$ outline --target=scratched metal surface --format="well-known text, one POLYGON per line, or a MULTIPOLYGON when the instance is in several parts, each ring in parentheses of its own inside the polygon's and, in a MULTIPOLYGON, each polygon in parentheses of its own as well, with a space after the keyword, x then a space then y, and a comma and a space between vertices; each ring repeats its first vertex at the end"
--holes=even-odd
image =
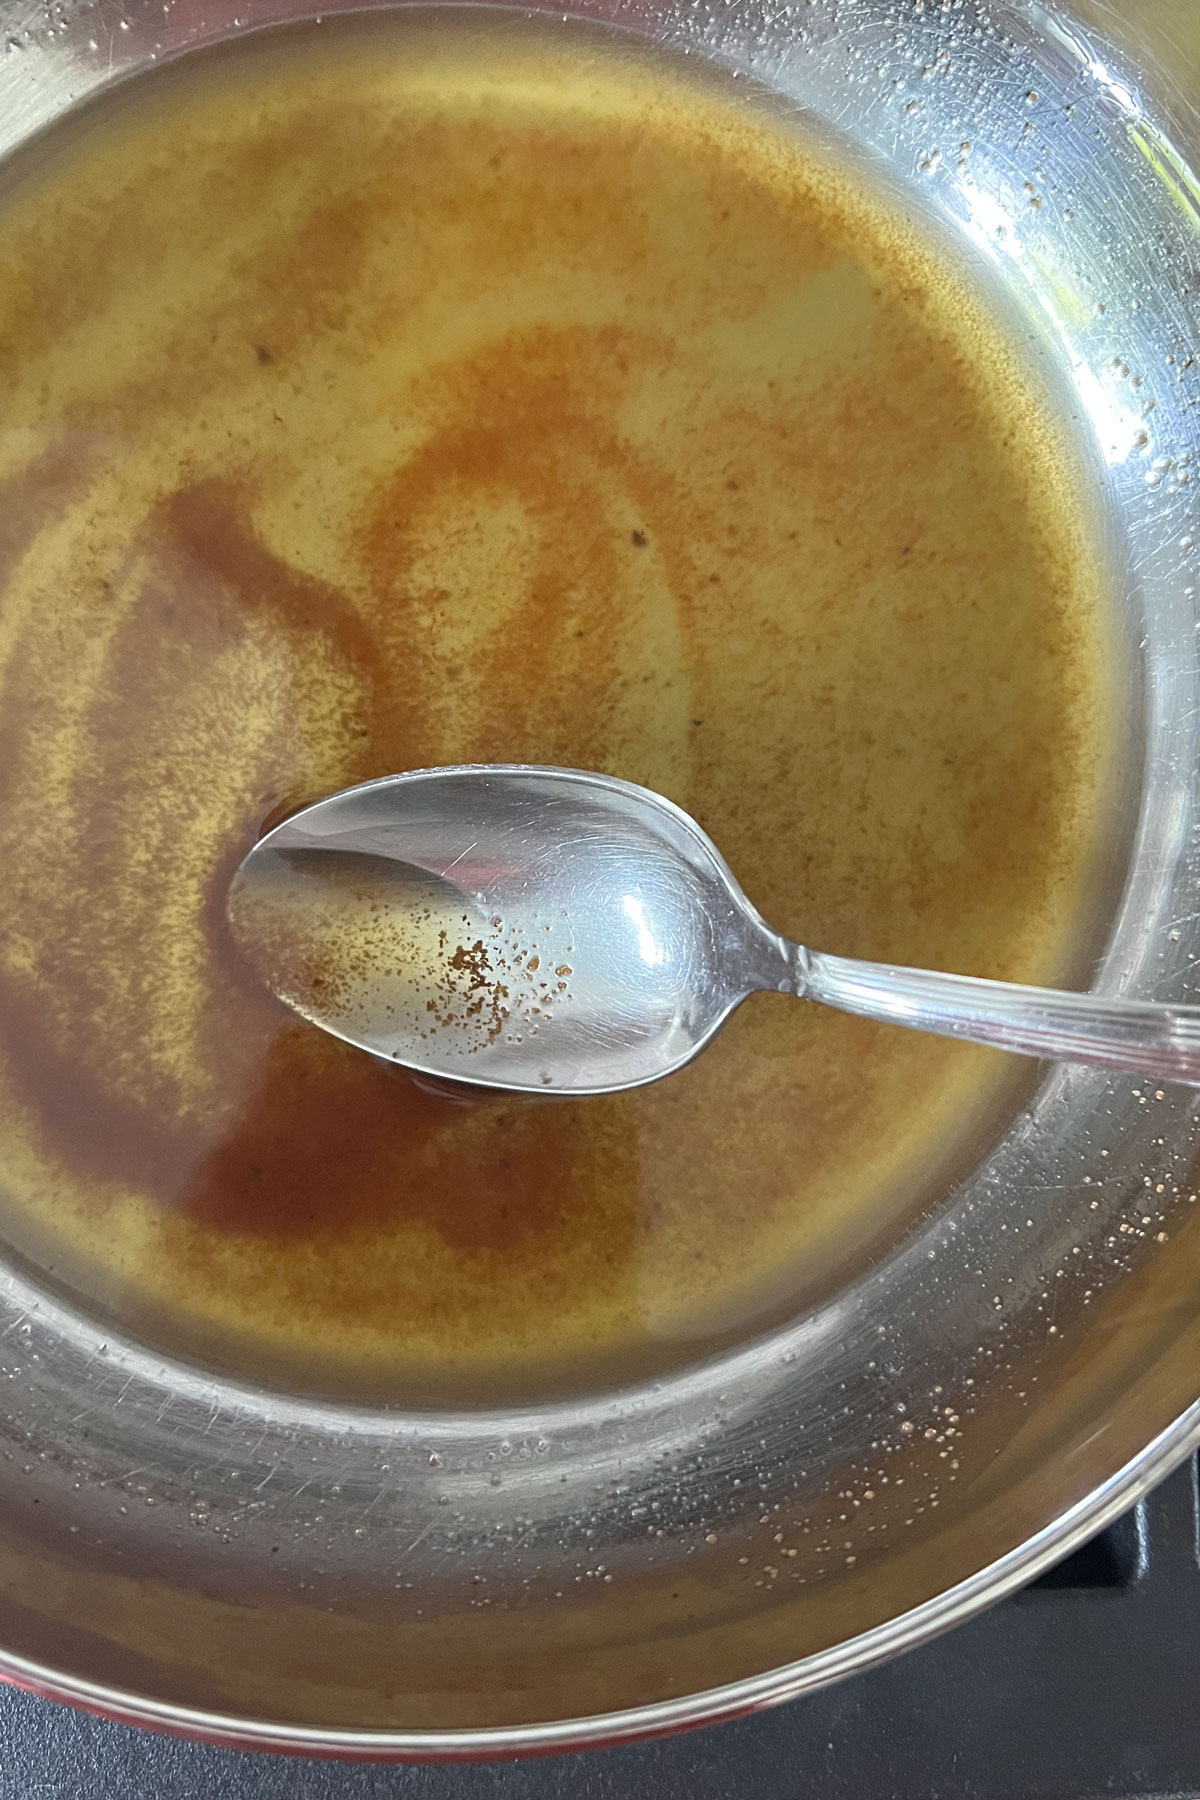
POLYGON ((633 1792, 663 1800, 1026 1800, 1196 1800, 1200 1793, 1200 1750, 1191 1702, 1200 1668, 1200 1571, 1196 1543, 1196 1470, 1190 1462, 1116 1525, 1029 1589, 945 1638, 838 1686, 757 1717, 625 1749, 513 1764, 442 1768, 339 1764, 210 1748, 108 1723, 14 1691, 0 1692, 0 1800, 386 1800, 623 1800, 633 1792))
MULTIPOLYGON (((28 1269, 0 1269, 0 1667, 53 1691, 270 1745, 489 1752, 584 1743, 732 1713, 863 1668, 972 1614, 1125 1510, 1200 1434, 1200 1242, 1192 1177, 1198 1127, 1189 1098, 1075 1070, 1049 1077, 976 1170, 895 1252, 823 1308, 763 1340, 651 1388, 518 1412, 429 1416, 345 1407, 249 1389, 154 1353, 55 1297, 28 1269)), ((1143 772, 1125 887, 1096 982, 1145 997, 1196 997, 1200 879, 1200 700, 1195 573, 1199 231, 1177 100, 1160 128, 1135 66, 1058 15, 999 0, 820 0, 793 6, 591 0, 579 10, 722 60, 766 81, 878 164, 998 290, 1080 421, 1123 575, 1140 705, 1130 713, 1129 767, 1143 772)), ((3 1, 0 143, 11 144, 105 81, 176 50, 291 13, 290 0, 3 1)), ((497 1793, 503 1771, 457 1777, 497 1793)))

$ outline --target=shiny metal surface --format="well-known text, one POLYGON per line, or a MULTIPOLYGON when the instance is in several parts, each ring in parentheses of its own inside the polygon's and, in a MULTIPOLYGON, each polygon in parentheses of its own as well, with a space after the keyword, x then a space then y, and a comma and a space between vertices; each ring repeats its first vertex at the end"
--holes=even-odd
MULTIPOLYGON (((1200 1231, 1195 1203, 1196 1101, 1185 1092, 1063 1067, 1052 1072, 952 1191, 935 1196, 909 1235, 848 1278, 836 1294, 767 1336, 647 1386, 500 1412, 371 1410, 242 1386, 134 1343, 10 1260, 0 1283, 0 1667, 11 1679, 130 1718, 246 1743, 348 1754, 476 1755, 602 1742, 763 1706, 874 1662, 963 1618, 1021 1582, 1127 1506, 1200 1436, 1200 1231)), ((1175 1003, 1195 999, 1200 952, 1200 701, 1195 568, 1200 232, 1190 113, 1152 75, 1062 8, 977 0, 822 0, 796 6, 588 0, 578 10, 753 75, 874 166, 1001 292, 1035 355, 1058 374, 1092 458, 1121 580, 1139 699, 1125 723, 1137 818, 1096 991, 1175 1003)), ((290 0, 136 0, 3 0, 0 144, 12 147, 89 92, 161 58, 300 11, 290 0)))
POLYGON ((236 940, 282 999, 311 1021, 360 1047, 424 1073, 501 1089, 588 1095, 642 1085, 684 1066, 754 988, 793 991, 793 949, 760 920, 705 834, 685 813, 634 784, 578 771, 495 765, 411 772, 357 786, 302 809, 253 845, 231 884, 227 911, 236 940))
POLYGON ((679 1070, 705 1047, 735 1007, 756 991, 779 991, 877 1020, 1046 1058, 1200 1086, 1200 1008, 1046 989, 867 962, 793 944, 771 929, 752 906, 706 833, 680 808, 637 784, 583 771, 522 765, 464 765, 385 777, 327 797, 292 816, 253 846, 234 875, 227 906, 233 932, 275 993, 307 1020, 357 1047, 425 1074, 513 1092, 593 1095, 640 1086, 679 1070))

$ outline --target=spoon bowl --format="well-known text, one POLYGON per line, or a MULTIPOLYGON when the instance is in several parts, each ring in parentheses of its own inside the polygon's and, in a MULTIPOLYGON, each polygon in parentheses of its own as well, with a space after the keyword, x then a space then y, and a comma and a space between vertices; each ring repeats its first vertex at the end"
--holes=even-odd
POLYGON ((384 778, 324 799, 283 822, 258 843, 240 866, 230 891, 228 914, 238 944, 279 996, 304 1017, 352 1043, 425 1074, 501 1089, 586 1095, 643 1085, 690 1061, 753 988, 793 989, 793 949, 757 916, 708 838, 683 811, 640 788, 596 773, 518 766, 449 767, 384 778))

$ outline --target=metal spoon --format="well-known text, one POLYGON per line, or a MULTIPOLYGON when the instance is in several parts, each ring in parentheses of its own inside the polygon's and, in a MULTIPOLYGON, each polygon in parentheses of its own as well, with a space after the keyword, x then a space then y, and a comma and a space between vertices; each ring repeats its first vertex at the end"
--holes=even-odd
POLYGON ((1087 1063, 1200 1086, 1200 1007, 1158 1005, 863 962, 801 947, 775 933, 751 906, 711 841, 688 815, 651 791, 603 775, 524 765, 481 765, 417 771, 367 783, 312 804, 268 833, 245 857, 230 888, 227 913, 237 942, 279 997, 307 1019, 364 1050, 427 1074, 505 1090, 591 1095, 644 1085, 683 1066, 703 1048, 734 1009, 756 989, 781 991, 868 1017, 1054 1060, 1087 1063))

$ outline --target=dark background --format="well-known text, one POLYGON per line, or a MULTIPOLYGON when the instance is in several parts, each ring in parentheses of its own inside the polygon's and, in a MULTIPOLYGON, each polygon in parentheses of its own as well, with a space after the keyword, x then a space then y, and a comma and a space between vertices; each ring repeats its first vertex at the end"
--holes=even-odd
POLYGON ((523 1763, 438 1767, 328 1763, 213 1749, 115 1725, 0 1687, 0 1800, 313 1800, 626 1800, 999 1800, 1200 1799, 1200 1571, 1196 1460, 1191 1459, 1138 1508, 1031 1587, 945 1638, 860 1677, 748 1720, 623 1749, 523 1763))

